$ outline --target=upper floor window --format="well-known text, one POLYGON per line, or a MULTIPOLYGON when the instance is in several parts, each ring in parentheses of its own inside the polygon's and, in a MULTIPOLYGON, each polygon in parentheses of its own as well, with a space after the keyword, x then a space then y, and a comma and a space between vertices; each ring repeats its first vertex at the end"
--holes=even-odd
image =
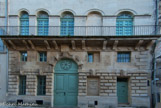
POLYGON ((38 28, 38 35, 42 35, 47 36, 48 35, 48 31, 49 27, 48 28, 49 22, 49 17, 47 13, 45 12, 39 12, 37 20, 38 28))
POLYGON ((39 61, 42 62, 46 62, 47 60, 47 56, 46 52, 39 52, 39 61))
POLYGON ((63 14, 61 18, 61 36, 73 36, 74 34, 74 17, 72 13, 68 12, 67 12, 63 14))
POLYGON ((117 55, 117 62, 130 62, 130 57, 131 59, 130 55, 130 52, 118 52, 117 55))
POLYGON ((22 12, 20 18, 20 35, 29 35, 29 16, 27 12, 22 12))
POLYGON ((21 61, 27 61, 27 52, 21 52, 21 61))
POLYGON ((133 18, 131 14, 127 12, 122 12, 124 13, 119 14, 117 18, 116 25, 116 35, 123 35, 124 36, 125 35, 126 36, 134 34, 133 33, 133 18))
POLYGON ((25 95, 26 93, 26 76, 19 76, 19 95, 25 95))

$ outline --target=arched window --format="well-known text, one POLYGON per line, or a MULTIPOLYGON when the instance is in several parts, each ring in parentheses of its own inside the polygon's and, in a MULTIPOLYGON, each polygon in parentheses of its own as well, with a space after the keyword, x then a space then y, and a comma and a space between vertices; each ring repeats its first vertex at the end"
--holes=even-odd
POLYGON ((27 12, 22 12, 20 16, 20 35, 29 35, 29 16, 27 12))
POLYGON ((68 12, 67 12, 63 14, 61 18, 61 36, 73 36, 74 34, 74 17, 72 13, 68 12))
POLYGON ((133 18, 131 14, 127 12, 125 12, 121 13, 120 15, 118 15, 116 23, 116 35, 132 35, 133 33, 133 18))
POLYGON ((38 23, 37 22, 38 26, 38 35, 44 35, 44 36, 48 35, 48 29, 49 21, 49 17, 47 13, 45 12, 40 12, 38 15, 37 21, 38 23))

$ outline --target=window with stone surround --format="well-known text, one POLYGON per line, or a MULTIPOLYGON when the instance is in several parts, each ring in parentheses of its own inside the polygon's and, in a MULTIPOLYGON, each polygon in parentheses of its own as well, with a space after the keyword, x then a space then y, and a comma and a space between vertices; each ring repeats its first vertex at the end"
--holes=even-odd
POLYGON ((118 52, 117 55, 117 62, 130 62, 131 60, 131 58, 130 60, 131 56, 130 52, 118 52))
POLYGON ((37 76, 37 95, 45 95, 46 93, 46 76, 37 76))
POLYGON ((25 50, 24 52, 20 52, 21 54, 21 59, 20 57, 21 61, 27 61, 27 52, 25 50))
POLYGON ((87 56, 88 63, 99 62, 100 60, 100 53, 98 52, 88 52, 88 58, 87 56))
POLYGON ((46 62, 47 60, 47 53, 45 52, 39 52, 39 61, 42 62, 46 62))
POLYGON ((25 95, 26 93, 26 76, 19 76, 19 95, 25 95))

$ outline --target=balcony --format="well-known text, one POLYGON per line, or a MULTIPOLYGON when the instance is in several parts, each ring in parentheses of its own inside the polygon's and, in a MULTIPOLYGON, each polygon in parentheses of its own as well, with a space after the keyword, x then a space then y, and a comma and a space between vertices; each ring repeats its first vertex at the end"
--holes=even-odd
POLYGON ((59 26, 28 26, 16 26, 0 27, 0 35, 3 36, 24 36, 22 35, 29 36, 141 36, 160 35, 161 33, 161 26, 147 25, 140 25, 138 26, 117 26, 119 27, 113 26, 73 26, 63 26, 65 27, 59 26))

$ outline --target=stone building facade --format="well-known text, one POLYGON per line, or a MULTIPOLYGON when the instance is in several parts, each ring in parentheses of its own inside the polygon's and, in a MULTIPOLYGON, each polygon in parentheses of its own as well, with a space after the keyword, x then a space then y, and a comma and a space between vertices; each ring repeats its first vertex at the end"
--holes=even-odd
POLYGON ((1 37, 4 43, 9 50, 8 91, 7 102, 11 102, 15 103, 20 102, 35 103, 53 107, 62 106, 86 108, 90 107, 103 108, 132 107, 141 107, 150 108, 151 98, 151 89, 150 85, 151 77, 151 68, 153 45, 158 37, 154 35, 155 29, 154 11, 153 10, 155 2, 152 0, 134 0, 130 2, 126 0, 123 2, 118 0, 108 1, 83 1, 81 0, 77 2, 72 1, 56 0, 55 1, 49 0, 44 2, 44 0, 35 1, 31 0, 16 0, 12 1, 9 1, 8 22, 8 31, 7 35, 1 37))
MULTIPOLYGON (((62 60, 70 60, 76 63, 77 67, 77 74, 78 80, 77 84, 78 89, 77 100, 76 105, 82 108, 87 108, 92 105, 98 108, 118 107, 123 105, 118 103, 118 94, 119 90, 121 90, 118 86, 119 81, 125 80, 128 86, 127 90, 128 96, 127 94, 128 103, 122 106, 143 107, 150 108, 150 90, 151 88, 149 84, 151 77, 151 73, 150 66, 152 58, 151 51, 154 41, 157 37, 133 37, 109 37, 107 41, 107 37, 96 37, 91 39, 91 37, 63 37, 27 37, 22 36, 16 37, 12 36, 10 37, 2 37, 2 38, 9 49, 9 63, 8 102, 15 102, 19 101, 28 102, 35 102, 39 100, 43 101, 43 105, 55 106, 54 100, 58 100, 53 96, 56 96, 56 90, 57 86, 54 85, 58 79, 55 77, 59 74, 63 75, 66 74, 70 74, 70 68, 69 71, 64 68, 62 68, 66 70, 62 73, 57 73, 58 71, 63 72, 58 69, 56 65, 62 60), (46 94, 42 96, 37 94, 38 90, 37 85, 37 80, 38 76, 46 76, 46 94), (117 58, 118 52, 130 52, 130 62, 125 63, 121 63, 117 62, 117 58), (26 95, 19 95, 19 80, 20 76, 26 76, 26 95), (47 52, 47 62, 39 62, 39 51, 43 51, 47 52), (93 63, 89 63, 87 59, 89 51, 91 53, 96 53, 93 63), (27 62, 20 61, 21 57, 20 56, 22 51, 27 51, 27 62), (29 41, 33 41, 32 42, 34 46, 30 46, 29 41), (49 46, 44 43, 47 39, 49 46), (140 39, 142 40, 143 44, 137 44, 140 43, 140 39), (23 43, 24 39, 28 43, 26 44, 23 43), (13 42, 14 46, 13 47, 9 41, 13 42), (125 44, 123 43, 126 41, 130 41, 125 44), (55 45, 53 44, 53 40, 55 41, 55 45)), ((67 63, 67 68, 70 67, 67 63)))

